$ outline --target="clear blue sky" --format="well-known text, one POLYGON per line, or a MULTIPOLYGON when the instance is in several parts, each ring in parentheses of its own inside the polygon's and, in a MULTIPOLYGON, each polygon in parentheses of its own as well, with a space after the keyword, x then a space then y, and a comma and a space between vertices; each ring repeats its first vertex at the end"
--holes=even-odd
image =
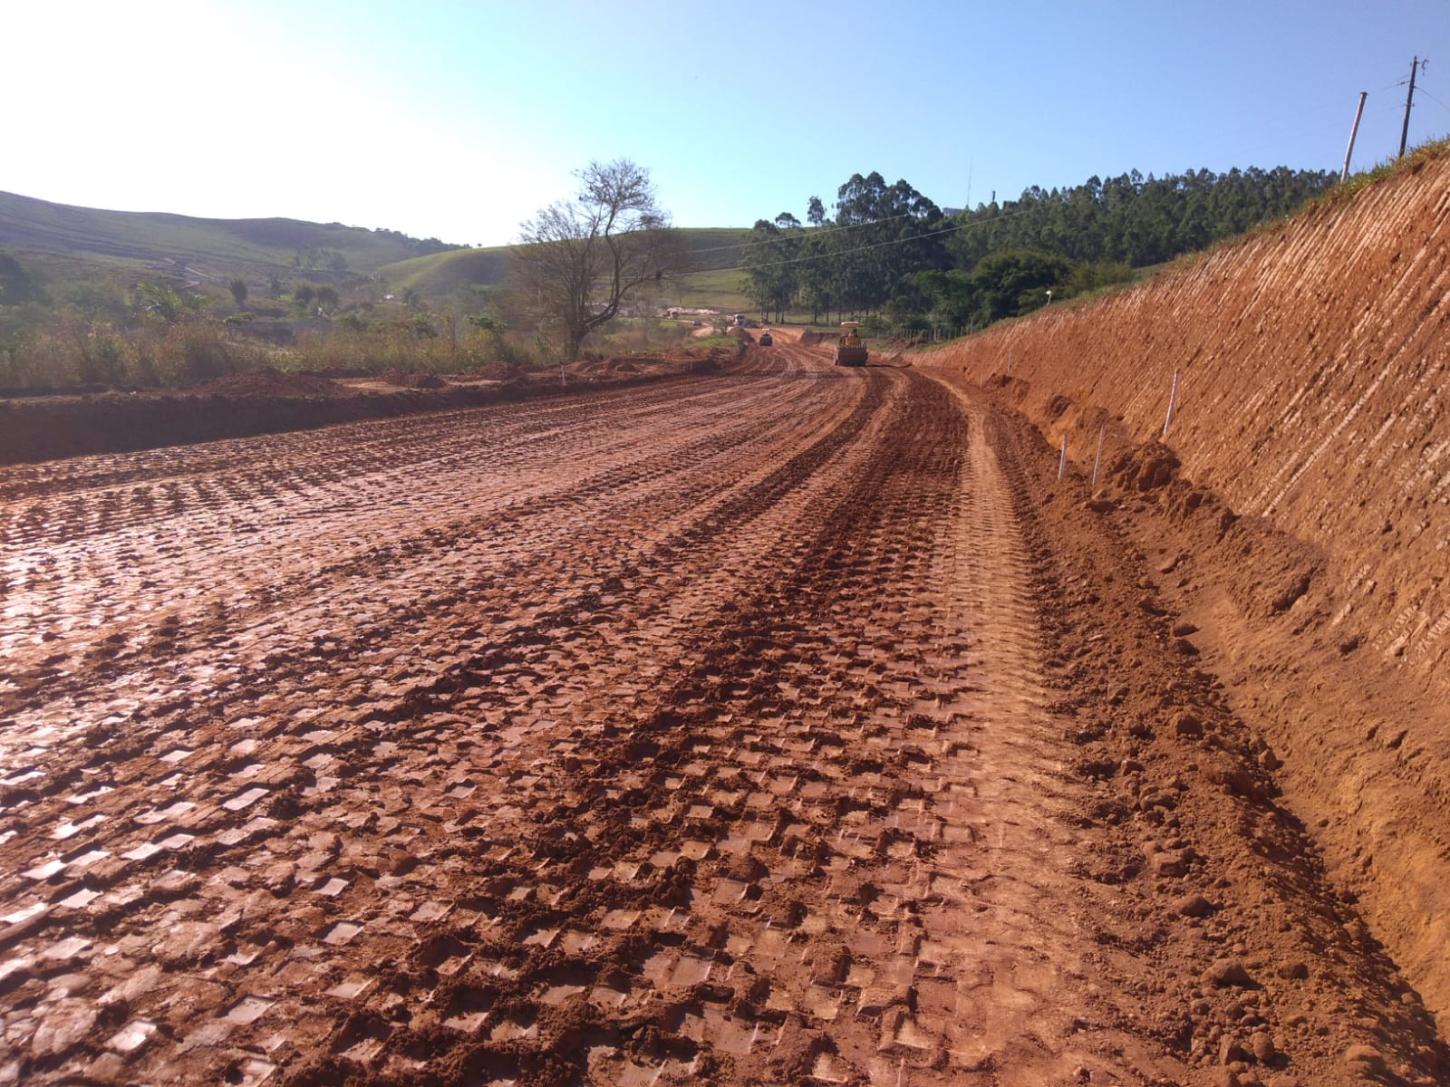
POLYGON ((1145 173, 1252 165, 1338 168, 1358 90, 1371 92, 1355 160, 1361 167, 1394 153, 1411 55, 1431 57, 1411 125, 1412 143, 1450 131, 1450 0, 1326 0, 875 2, 694 3, 662 0, 490 2, 310 0, 50 2, 9 11, 0 99, 8 104, 0 189, 85 205, 218 216, 280 215, 394 228, 462 243, 506 243, 534 208, 571 192, 570 172, 592 158, 631 157, 652 169, 664 204, 681 226, 743 225, 826 198, 854 171, 903 177, 945 207, 977 202, 1137 168, 1145 173))

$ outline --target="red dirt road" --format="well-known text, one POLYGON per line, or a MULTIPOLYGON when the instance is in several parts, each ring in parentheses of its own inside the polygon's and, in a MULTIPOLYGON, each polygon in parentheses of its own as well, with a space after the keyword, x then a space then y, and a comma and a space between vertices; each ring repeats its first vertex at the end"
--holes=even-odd
POLYGON ((836 370, 805 347, 754 350, 726 374, 610 393, 0 470, 0 767, 0 1083, 943 1084, 1436 1082, 1446 1054, 1430 1018, 1320 870, 1311 839, 1273 801, 1273 784, 1215 700, 1213 681, 1173 648, 1131 561, 1051 479, 1050 455, 985 403, 906 369, 836 370))

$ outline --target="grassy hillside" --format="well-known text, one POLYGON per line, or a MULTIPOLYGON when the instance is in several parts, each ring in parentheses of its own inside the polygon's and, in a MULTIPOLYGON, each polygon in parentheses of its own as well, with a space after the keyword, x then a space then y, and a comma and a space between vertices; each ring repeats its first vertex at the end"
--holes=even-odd
MULTIPOLYGON (((467 288, 496 286, 504 280, 508 246, 451 250, 403 260, 377 268, 377 274, 392 290, 410 289, 427 298, 445 297, 467 288)), ((740 262, 745 231, 732 228, 682 228, 680 232, 691 258, 691 267, 703 272, 678 280, 681 298, 667 297, 668 303, 692 306, 719 305, 723 308, 737 306, 743 301, 738 291, 738 274, 728 270, 740 262)))
MULTIPOLYGON (((220 286, 237 275, 257 285, 272 276, 324 281, 375 275, 390 291, 412 290, 425 299, 449 298, 472 288, 498 286, 504 279, 508 247, 437 249, 440 243, 410 238, 398 233, 280 218, 227 220, 158 213, 123 212, 70 206, 0 191, 0 249, 12 251, 51 284, 103 278, 113 273, 162 274, 220 286)), ((681 230, 695 275, 677 280, 679 297, 669 297, 670 304, 738 309, 744 305, 735 273, 725 271, 740 262, 745 231, 732 228, 687 228, 681 230)))
POLYGON ((117 264, 182 270, 200 279, 220 279, 238 275, 252 279, 298 272, 320 278, 366 274, 383 265, 425 253, 441 244, 409 238, 394 232, 278 218, 256 219, 209 219, 162 213, 123 212, 69 206, 0 191, 0 246, 21 253, 50 254, 117 264))
POLYGON ((665 285, 662 292, 665 304, 690 309, 710 308, 728 312, 753 312, 755 308, 742 291, 742 273, 732 269, 721 269, 680 276, 665 285))
POLYGON ((508 247, 454 249, 439 253, 416 257, 388 264, 377 269, 376 275, 393 291, 412 290, 426 297, 444 297, 473 286, 493 286, 502 283, 506 268, 508 247))

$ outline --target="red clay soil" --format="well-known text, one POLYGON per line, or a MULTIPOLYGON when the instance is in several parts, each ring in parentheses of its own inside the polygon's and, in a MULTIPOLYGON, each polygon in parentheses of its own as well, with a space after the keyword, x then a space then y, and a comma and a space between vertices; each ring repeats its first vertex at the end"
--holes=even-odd
POLYGON ((1114 516, 1126 538, 1172 585, 1173 607, 1194 628, 1201 658, 1225 683, 1229 705, 1272 744, 1288 808, 1310 831, 1338 888, 1355 897, 1370 928, 1439 1016, 1450 1013, 1450 768, 1443 740, 1450 731, 1450 503, 1450 416, 1439 390, 1450 374, 1450 159, 1442 155, 1360 193, 1106 300, 1023 320, 917 358, 946 380, 989 387, 998 403, 1020 410, 1090 479, 1095 461, 1110 487, 1128 497, 1114 516), (1180 382, 1166 446, 1160 439, 1175 371, 1180 382))
POLYGON ((1099 449, 1119 534, 1159 573, 1204 665, 1223 680, 1227 705, 1271 744, 1288 810, 1308 828, 1338 889, 1355 900, 1369 928, 1439 1016, 1450 1010, 1450 762, 1444 744, 1450 723, 1450 587, 1445 543, 1450 537, 1450 415, 1440 391, 1450 376, 1450 157, 1440 154, 1337 205, 1314 211, 1119 295, 1019 321, 916 358, 930 371, 967 386, 986 385, 997 402, 1023 412, 1083 476, 1091 477, 1099 449), (1166 446, 1161 439, 1175 371, 1180 383, 1166 446))
POLYGON ((1329 621, 1339 639, 1359 639, 1365 653, 1395 670, 1435 679, 1450 697, 1450 589, 1445 548, 1450 532, 1450 403, 1443 394, 1450 377, 1450 152, 1443 152, 1338 204, 1322 207, 1123 292, 1083 306, 1068 305, 990 329, 918 358, 982 385, 997 374, 1026 382, 1018 405, 1056 441, 1067 431, 1071 459, 1090 470, 1101 422, 1108 423, 1108 438, 1139 444, 1162 433, 1176 372, 1179 384, 1169 440, 1190 479, 1217 492, 1242 516, 1259 517, 1322 553, 1322 578, 1334 582, 1339 600, 1329 621))
POLYGON ((502 363, 480 375, 501 384, 447 386, 433 375, 397 373, 393 382, 408 391, 382 392, 352 388, 316 375, 282 373, 268 368, 232 375, 188 391, 42 397, 0 401, 0 465, 30 463, 69 456, 138 450, 332 425, 346 422, 574 394, 583 390, 642 383, 713 371, 718 365, 717 354, 709 350, 647 357, 649 362, 623 370, 588 368, 571 371, 571 382, 561 386, 557 370, 526 374, 502 363))
POLYGON ((1313 837, 1284 806, 1274 753, 1173 626, 1171 594, 1076 479, 1055 483, 1055 455, 1017 415, 906 368, 833 369, 823 353, 783 343, 701 379, 0 471, 5 593, 0 745, 0 1078, 31 1083, 507 1084, 1260 1085, 1446 1082, 1450 1055, 1411 985, 1327 875, 1313 837))
POLYGON ((271 367, 261 367, 256 369, 228 375, 203 384, 190 391, 199 395, 230 397, 329 397, 347 395, 347 389, 330 379, 312 374, 283 372, 271 367))

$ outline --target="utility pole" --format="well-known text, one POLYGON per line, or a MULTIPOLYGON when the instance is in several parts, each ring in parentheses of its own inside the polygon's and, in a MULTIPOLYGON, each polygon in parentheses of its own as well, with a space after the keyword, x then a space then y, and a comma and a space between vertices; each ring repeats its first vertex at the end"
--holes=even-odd
POLYGON ((1358 105, 1349 140, 1341 176, 1341 182, 1346 181, 1349 175, 1351 158, 1368 93, 1361 91, 1359 97, 1358 105))
POLYGON ((1415 57, 1412 61, 1412 67, 1409 81, 1398 157, 1403 157, 1406 149, 1409 125, 1415 87, 1417 69, 1424 66, 1427 62, 1415 57))

